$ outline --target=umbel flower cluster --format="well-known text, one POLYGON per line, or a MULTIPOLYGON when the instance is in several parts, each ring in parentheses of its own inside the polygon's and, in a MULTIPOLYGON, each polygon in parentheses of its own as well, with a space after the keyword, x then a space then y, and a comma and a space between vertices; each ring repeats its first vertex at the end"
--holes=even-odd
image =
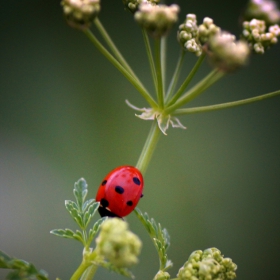
POLYGON ((259 19, 265 21, 268 26, 276 24, 279 24, 280 20, 280 12, 277 6, 276 2, 269 0, 250 0, 247 6, 247 8, 245 12, 245 18, 248 19, 252 19, 254 18, 259 19))
POLYGON ((61 4, 63 7, 64 14, 68 24, 76 28, 82 29, 87 28, 89 27, 94 19, 98 14, 100 10, 100 0, 62 0, 61 4))
POLYGON ((208 41, 209 37, 215 35, 221 31, 220 27, 216 26, 211 18, 208 17, 204 18, 203 23, 197 27, 197 19, 195 14, 187 14, 184 23, 180 24, 177 36, 178 40, 185 51, 191 52, 199 56, 202 54, 202 48, 204 44, 208 41))
POLYGON ((243 24, 244 29, 242 34, 243 36, 246 40, 251 48, 256 53, 263 54, 267 48, 277 43, 278 41, 277 37, 279 37, 280 35, 280 28, 278 24, 270 25, 267 31, 266 22, 263 20, 253 19, 250 21, 245 21, 243 24))
POLYGON ((174 4, 170 6, 162 5, 157 5, 146 3, 142 3, 139 7, 138 11, 135 14, 135 19, 143 28, 147 30, 149 34, 156 38, 159 38, 166 35, 176 22, 177 22, 179 10, 179 6, 174 4))
POLYGON ((97 248, 97 253, 102 256, 103 256, 108 260, 114 265, 119 268, 124 267, 130 267, 138 262, 137 256, 139 255, 141 248, 142 244, 139 238, 134 234, 128 230, 128 224, 121 220, 117 218, 113 219, 110 219, 102 224, 100 234, 96 240, 97 248))
POLYGON ((190 256, 188 260, 184 265, 179 271, 177 277, 181 280, 205 280, 209 279, 224 280, 230 280, 236 278, 236 273, 237 265, 229 258, 224 258, 219 250, 215 248, 211 248, 202 252, 201 250, 194 251, 190 256))

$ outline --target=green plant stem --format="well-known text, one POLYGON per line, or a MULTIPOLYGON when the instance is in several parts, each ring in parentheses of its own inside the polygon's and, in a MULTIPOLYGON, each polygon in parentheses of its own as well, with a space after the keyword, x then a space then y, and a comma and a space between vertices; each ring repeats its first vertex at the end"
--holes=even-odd
MULTIPOLYGON (((82 276, 88 267, 92 265, 90 263, 83 260, 79 267, 77 269, 74 273, 70 279, 71 280, 79 280, 82 276)), ((88 278, 84 278, 84 280, 86 279, 90 279, 88 278)))
POLYGON ((93 279, 98 267, 99 266, 93 265, 92 265, 88 267, 84 273, 81 278, 81 280, 89 280, 93 279))
POLYGON ((166 64, 167 58, 166 60, 167 50, 167 36, 163 36, 161 39, 161 48, 160 52, 161 56, 161 61, 162 77, 163 91, 165 94, 165 90, 166 74, 166 64))
POLYGON ((236 101, 219 104, 213 105, 190 108, 178 109, 173 112, 173 115, 182 115, 186 114, 199 113, 212 111, 224 109, 239 106, 248 104, 259 101, 279 95, 280 95, 280 90, 274 92, 261 95, 254 97, 236 101))
POLYGON ((119 61, 114 58, 104 47, 99 41, 92 33, 89 29, 87 29, 83 31, 85 34, 96 47, 119 71, 123 74, 148 102, 152 108, 157 107, 157 104, 142 84, 137 80, 119 63, 119 61))
POLYGON ((205 57, 205 54, 202 54, 198 59, 196 63, 191 71, 181 86, 168 103, 168 107, 169 106, 175 103, 178 99, 182 95, 184 91, 187 87, 197 72, 201 65, 205 57))
POLYGON ((164 100, 163 85, 162 73, 161 54, 161 40, 160 38, 156 38, 155 41, 155 62, 156 66, 157 84, 157 96, 158 104, 160 108, 163 108, 164 104, 164 100))
POLYGON ((145 143, 140 156, 136 165, 136 169, 137 168, 144 174, 146 170, 151 159, 153 153, 155 149, 157 143, 161 134, 161 132, 158 126, 157 121, 158 120, 154 120, 152 124, 151 128, 145 143))
POLYGON ((178 61, 173 75, 172 79, 168 88, 167 94, 165 100, 168 102, 172 95, 176 86, 178 79, 180 75, 180 72, 182 68, 183 62, 185 55, 186 52, 182 49, 181 49, 178 61))
POLYGON ((139 81, 138 77, 136 75, 127 62, 118 49, 102 24, 98 18, 95 18, 94 22, 96 27, 111 50, 117 59, 122 65, 133 77, 139 81))
POLYGON ((154 84, 155 88, 156 92, 157 90, 157 79, 155 65, 154 61, 150 44, 149 38, 147 32, 144 28, 142 28, 142 32, 145 45, 148 58, 148 59, 150 66, 151 71, 154 84))
POLYGON ((213 84, 216 82, 226 74, 218 69, 216 69, 211 72, 202 80, 187 92, 172 105, 166 108, 165 111, 166 114, 170 114, 174 112, 177 108, 181 107, 185 104, 189 102, 203 92, 213 84))
POLYGON ((86 248, 84 248, 83 257, 82 263, 80 265, 74 273, 70 279, 71 280, 92 280, 97 270, 98 266, 92 263, 92 261, 96 260, 97 255, 96 251, 86 250, 86 248))

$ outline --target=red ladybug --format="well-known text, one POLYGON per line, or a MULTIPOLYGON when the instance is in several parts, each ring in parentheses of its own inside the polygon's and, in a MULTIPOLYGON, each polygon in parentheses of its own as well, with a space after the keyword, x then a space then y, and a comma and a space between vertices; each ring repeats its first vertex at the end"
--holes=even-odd
POLYGON ((101 203, 98 210, 101 216, 102 217, 106 216, 113 217, 122 217, 126 216, 133 211, 142 196, 143 188, 144 184, 143 177, 141 173, 137 168, 130 166, 120 166, 111 171, 104 179, 99 188, 96 197, 96 201, 101 203))

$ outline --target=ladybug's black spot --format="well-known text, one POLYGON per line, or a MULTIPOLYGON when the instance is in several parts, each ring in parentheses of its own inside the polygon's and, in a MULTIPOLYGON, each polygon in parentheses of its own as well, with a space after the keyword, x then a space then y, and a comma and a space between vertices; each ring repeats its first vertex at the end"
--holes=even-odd
POLYGON ((116 186, 115 189, 116 192, 120 194, 123 194, 124 192, 124 188, 123 188, 120 186, 116 186))
POLYGON ((109 206, 109 203, 106 199, 102 198, 100 202, 101 206, 105 208, 109 206))
POLYGON ((133 202, 132 201, 128 201, 125 203, 129 206, 132 206, 133 204, 133 202))
POLYGON ((136 185, 140 185, 141 183, 139 179, 140 178, 134 177, 133 176, 133 181, 136 185))
POLYGON ((107 182, 107 180, 105 180, 102 182, 102 186, 104 186, 107 182))
POLYGON ((144 196, 143 192, 140 197, 142 198, 144 196))

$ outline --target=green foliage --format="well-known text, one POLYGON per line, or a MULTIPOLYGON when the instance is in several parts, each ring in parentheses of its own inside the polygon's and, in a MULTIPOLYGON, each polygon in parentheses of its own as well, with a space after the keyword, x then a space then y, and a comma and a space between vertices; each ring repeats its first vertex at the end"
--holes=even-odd
POLYGON ((93 227, 89 230, 88 241, 88 245, 90 244, 97 234, 100 228, 100 227, 102 224, 107 218, 108 217, 104 217, 100 219, 93 225, 93 227))
POLYGON ((76 199, 76 202, 69 200, 65 200, 65 206, 67 210, 71 216, 78 225, 82 231, 76 230, 75 232, 70 229, 53 229, 50 233, 61 237, 78 240, 87 248, 89 248, 91 242, 98 232, 101 225, 106 218, 102 218, 97 221, 89 231, 88 235, 86 231, 88 226, 96 212, 99 206, 99 202, 97 202, 93 199, 85 200, 88 192, 88 186, 85 180, 81 177, 74 185, 73 193, 76 199))
POLYGON ((13 271, 8 274, 6 278, 8 280, 22 280, 33 279, 44 280, 48 280, 48 274, 43 270, 37 270, 35 266, 31 263, 27 262, 23 260, 11 257, 4 253, 4 252, 0 251, 0 268, 8 269, 12 269, 13 271))
POLYGON ((76 233, 71 230, 66 228, 65 230, 61 229, 56 229, 51 231, 50 233, 55 235, 61 237, 72 239, 75 239, 83 243, 83 237, 81 231, 77 230, 76 229, 76 233))
POLYGON ((162 230, 161 224, 156 222, 153 218, 149 218, 148 214, 146 213, 143 214, 137 207, 134 211, 139 219, 145 227, 149 234, 157 250, 159 256, 160 264, 160 268, 161 272, 166 270, 172 266, 172 262, 173 261, 169 260, 168 261, 167 250, 170 245, 170 237, 168 233, 167 229, 163 228, 162 230))

